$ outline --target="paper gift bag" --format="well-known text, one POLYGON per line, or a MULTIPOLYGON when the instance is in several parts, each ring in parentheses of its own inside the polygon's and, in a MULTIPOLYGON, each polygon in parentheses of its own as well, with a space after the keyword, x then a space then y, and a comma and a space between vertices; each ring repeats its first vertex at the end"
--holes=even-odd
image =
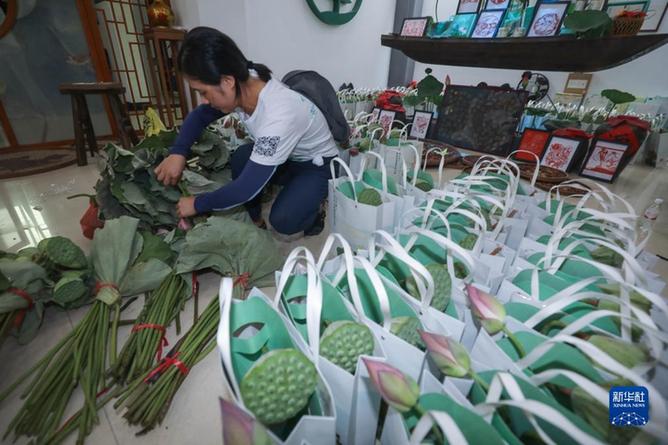
POLYGON ((464 326, 462 322, 446 313, 446 308, 436 308, 431 304, 435 297, 435 292, 449 291, 452 296, 452 280, 450 280, 450 289, 441 289, 446 283, 436 286, 434 278, 426 267, 414 258, 402 247, 400 243, 387 232, 377 231, 372 236, 369 242, 368 253, 371 264, 382 270, 387 270, 381 265, 384 259, 400 263, 407 268, 410 278, 415 285, 418 297, 411 295, 393 280, 381 275, 386 287, 404 299, 417 313, 425 329, 455 338, 458 341, 461 337, 464 326))
POLYGON ((358 255, 354 257, 354 268, 347 265, 347 260, 341 256, 325 261, 322 257, 319 261, 322 266, 321 270, 330 278, 332 284, 343 291, 353 303, 358 313, 362 316, 379 340, 388 362, 414 378, 419 378, 420 364, 424 356, 424 351, 417 347, 420 341, 417 329, 423 329, 418 313, 409 305, 392 289, 388 289, 378 273, 368 260, 358 255))
MULTIPOLYGON (((327 358, 320 347, 321 335, 321 326, 330 326, 334 323, 353 322, 364 325, 354 308, 344 296, 326 280, 322 280, 312 255, 305 247, 297 247, 288 257, 282 272, 278 275, 276 296, 281 299, 280 309, 292 321, 292 325, 304 339, 309 341, 314 356, 318 356, 319 368, 332 391, 337 414, 337 433, 342 443, 358 443, 364 436, 362 432, 353 432, 358 438, 358 442, 348 437, 350 428, 352 405, 358 398, 353 392, 355 381, 360 378, 355 372, 357 359, 352 370, 343 368, 327 358), (290 274, 300 261, 306 262, 306 274, 290 274), (320 317, 309 316, 308 311, 316 311, 321 308, 320 317)), ((352 258, 352 250, 339 235, 334 234, 329 237, 325 244, 325 250, 331 249, 336 241, 340 241, 346 257, 352 258)), ((372 413, 358 407, 355 411, 359 421, 369 425, 373 420, 372 413)), ((374 357, 384 357, 381 345, 377 338, 371 334, 373 349, 367 352, 374 357)))
POLYGON ((384 161, 376 152, 367 152, 360 167, 360 175, 357 179, 381 192, 381 196, 394 204, 394 213, 395 217, 394 226, 400 225, 401 216, 415 206, 415 198, 405 192, 406 184, 397 184, 396 180, 388 174, 384 161), (366 169, 367 160, 375 156, 377 169, 366 169))
MULTIPOLYGON (((246 300, 236 300, 232 298, 233 279, 222 278, 219 295, 220 303, 220 321, 217 337, 217 345, 222 358, 223 374, 236 402, 249 411, 248 405, 251 401, 249 391, 245 401, 241 389, 252 370, 256 376, 262 369, 256 365, 260 357, 268 358, 272 351, 285 354, 286 351, 295 351, 291 357, 301 356, 300 360, 308 360, 315 364, 315 358, 302 338, 289 328, 290 322, 278 312, 270 300, 257 289, 253 289, 246 300)), ((336 415, 330 389, 321 372, 315 366, 316 376, 315 390, 306 403, 306 413, 301 415, 293 426, 286 422, 270 426, 275 443, 300 445, 304 443, 335 443, 336 415)), ((277 376, 276 384, 278 388, 288 384, 280 381, 277 376)), ((250 389, 250 382, 245 386, 250 389)), ((283 376, 289 380, 293 377, 283 376)))
POLYGON ((382 198, 382 203, 376 206, 359 203, 357 197, 359 192, 366 188, 360 181, 355 181, 352 173, 344 162, 336 158, 331 163, 333 179, 329 179, 329 208, 328 215, 331 231, 342 234, 354 247, 360 247, 365 244, 369 234, 378 229, 393 230, 396 204, 386 198, 382 198), (347 175, 342 177, 334 177, 334 168, 335 162, 339 164, 347 175))

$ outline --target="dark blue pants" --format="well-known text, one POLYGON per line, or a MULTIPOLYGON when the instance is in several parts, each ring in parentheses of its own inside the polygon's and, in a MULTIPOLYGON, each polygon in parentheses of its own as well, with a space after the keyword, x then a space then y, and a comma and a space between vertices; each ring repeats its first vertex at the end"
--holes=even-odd
MULTIPOLYGON (((277 232, 288 235, 299 233, 312 227, 315 221, 322 202, 328 195, 328 181, 331 175, 329 165, 332 158, 325 158, 323 166, 316 166, 311 161, 301 162, 289 160, 279 166, 271 179, 269 183, 283 186, 273 204, 269 218, 270 224, 277 232)), ((247 144, 239 147, 231 156, 230 162, 233 180, 238 177, 252 154, 253 144, 247 144)), ((255 221, 261 217, 261 193, 255 198, 245 204, 251 218, 255 221)))

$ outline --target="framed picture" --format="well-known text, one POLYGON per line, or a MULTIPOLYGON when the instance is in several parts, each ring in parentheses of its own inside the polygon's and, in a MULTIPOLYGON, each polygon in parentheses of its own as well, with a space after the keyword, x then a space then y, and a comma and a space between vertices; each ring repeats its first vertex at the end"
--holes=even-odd
MULTIPOLYGON (((549 131, 527 128, 523 133, 517 149, 534 153, 540 159, 544 152, 551 134, 551 132, 549 131)), ((524 161, 535 162, 535 158, 527 153, 517 153, 512 156, 516 159, 524 161)))
POLYGON ((369 118, 369 122, 376 122, 378 121, 381 110, 379 107, 374 107, 372 110, 370 120, 369 118))
POLYGON ((430 17, 420 17, 418 18, 404 18, 402 28, 399 36, 412 37, 423 37, 425 34, 431 19, 430 17))
POLYGON ((625 11, 638 12, 646 12, 648 8, 648 1, 634 1, 618 2, 610 1, 606 7, 606 11, 609 17, 613 19, 623 12, 625 11))
POLYGON ((485 6, 485 10, 498 10, 502 9, 503 10, 507 9, 511 2, 511 0, 487 0, 485 6))
POLYGON ((552 136, 549 140, 543 153, 541 160, 541 164, 550 167, 566 172, 570 169, 581 141, 580 139, 571 138, 559 136, 552 136))
POLYGON ((608 182, 613 182, 621 171, 620 167, 623 156, 628 148, 628 145, 610 141, 602 140, 597 140, 585 161, 584 165, 580 173, 581 176, 602 180, 608 182))
POLYGON ((500 25, 502 23, 505 12, 505 10, 486 10, 479 13, 472 33, 470 38, 494 38, 496 35, 500 25))
POLYGON ((468 38, 470 35, 477 17, 477 13, 469 13, 465 14, 458 14, 454 16, 446 34, 447 37, 462 38, 468 38))
POLYGON ((481 0, 459 0, 458 6, 455 14, 473 13, 477 13, 480 7, 481 0))
POLYGON ((647 12, 647 15, 639 32, 658 32, 660 26, 662 22, 668 8, 668 0, 650 0, 647 12))
POLYGON ((416 110, 414 115, 409 134, 409 137, 417 139, 425 139, 427 135, 433 116, 433 113, 428 111, 416 110))
POLYGON ((560 29, 566 12, 570 4, 570 1, 558 1, 554 2, 539 2, 535 8, 535 12, 527 33, 527 37, 549 37, 557 35, 560 29))
POLYGON ((392 127, 392 125, 395 119, 396 113, 395 111, 385 110, 381 110, 379 115, 379 119, 378 121, 386 135, 388 134, 392 127))
POLYGON ((576 94, 582 96, 586 95, 593 76, 591 73, 570 73, 567 80, 564 90, 565 93, 576 94))

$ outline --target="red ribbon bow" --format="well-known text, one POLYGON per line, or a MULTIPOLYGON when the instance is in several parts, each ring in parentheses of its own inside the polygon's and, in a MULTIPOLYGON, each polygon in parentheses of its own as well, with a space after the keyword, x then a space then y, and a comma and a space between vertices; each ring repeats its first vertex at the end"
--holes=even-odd
POLYGON ((137 332, 143 329, 155 329, 161 332, 161 337, 156 352, 158 361, 162 360, 163 348, 169 345, 168 341, 166 337, 166 330, 164 326, 156 324, 144 323, 146 324, 140 324, 133 327, 131 332, 137 332))
POLYGON ((168 356, 163 359, 154 370, 149 373, 149 374, 144 380, 145 383, 149 383, 155 375, 159 376, 162 372, 167 370, 171 366, 176 366, 179 371, 184 375, 188 374, 189 370, 184 363, 177 359, 179 352, 175 352, 177 353, 172 356, 168 356))
POLYGON ((22 298, 28 302, 28 307, 24 309, 19 310, 13 322, 15 327, 19 328, 25 318, 27 311, 33 309, 34 303, 32 298, 25 290, 18 288, 12 287, 7 289, 7 291, 16 295, 22 298))
POLYGON ((245 288, 248 286, 250 278, 250 273, 246 272, 244 272, 235 279, 233 285, 235 286, 239 285, 243 288, 245 288))

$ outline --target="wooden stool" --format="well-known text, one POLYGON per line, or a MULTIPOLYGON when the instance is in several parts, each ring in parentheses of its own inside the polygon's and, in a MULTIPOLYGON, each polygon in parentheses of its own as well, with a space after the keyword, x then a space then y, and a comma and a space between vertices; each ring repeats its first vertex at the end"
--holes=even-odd
POLYGON ((92 157, 97 147, 95 135, 87 104, 86 95, 91 94, 101 94, 107 97, 111 109, 111 113, 117 127, 122 146, 128 150, 139 142, 132 126, 128 113, 122 103, 121 98, 125 91, 124 87, 120 83, 106 82, 88 82, 86 83, 66 83, 60 85, 59 90, 62 94, 67 94, 71 95, 77 162, 79 166, 87 165, 87 161, 85 147, 87 143, 92 157))

